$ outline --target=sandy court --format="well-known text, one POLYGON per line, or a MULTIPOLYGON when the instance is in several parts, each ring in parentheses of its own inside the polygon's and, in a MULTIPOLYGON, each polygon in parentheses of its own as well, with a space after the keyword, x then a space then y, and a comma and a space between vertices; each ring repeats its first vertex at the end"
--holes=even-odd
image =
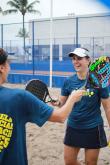
MULTIPOLYGON (((66 124, 66 122, 63 124, 47 122, 44 126, 40 128, 34 124, 29 123, 26 125, 27 137, 27 145, 28 157, 29 165, 64 165, 63 156, 63 140, 66 124)), ((110 165, 110 148, 106 147, 107 148, 102 149, 100 153, 98 164, 99 165, 110 165)), ((57 98, 58 97, 60 93, 60 89, 57 89, 53 88, 55 89, 50 89, 50 91, 51 95, 57 98)), ((107 138, 110 134, 109 128, 107 123, 103 109, 102 110, 103 113, 102 113, 104 120, 105 124, 105 128, 107 136, 107 138)), ((17 87, 18 88, 24 88, 24 85, 19 84, 13 85, 15 84, 6 84, 6 86, 13 88, 17 87)), ((84 156, 84 152, 85 151, 81 150, 79 157, 80 162, 82 162, 82 165, 84 164, 83 162, 84 156)))

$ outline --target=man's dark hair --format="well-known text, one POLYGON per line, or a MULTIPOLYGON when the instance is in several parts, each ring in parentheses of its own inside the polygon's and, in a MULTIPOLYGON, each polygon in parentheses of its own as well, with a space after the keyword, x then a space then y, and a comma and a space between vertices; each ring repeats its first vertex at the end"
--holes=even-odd
POLYGON ((0 48, 0 65, 5 63, 7 59, 8 55, 4 50, 3 48, 0 48))

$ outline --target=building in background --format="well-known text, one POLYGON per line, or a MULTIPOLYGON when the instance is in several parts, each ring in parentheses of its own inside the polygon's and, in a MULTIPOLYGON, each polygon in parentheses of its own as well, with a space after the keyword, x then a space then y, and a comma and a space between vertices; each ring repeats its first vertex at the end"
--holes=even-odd
MULTIPOLYGON (((53 19, 53 57, 60 60, 64 60, 67 59, 68 52, 72 51, 76 46, 80 46, 88 48, 90 50, 93 57, 97 57, 103 55, 105 55, 110 56, 110 15, 108 14, 100 14, 94 15, 96 14, 92 15, 71 16, 64 17, 54 18, 53 19)), ((48 59, 49 57, 49 38, 50 32, 49 34, 50 26, 50 20, 48 19, 41 19, 39 20, 32 20, 29 25, 30 39, 32 42, 32 32, 33 34, 32 27, 32 22, 34 22, 34 35, 35 53, 40 57, 38 58, 42 58, 48 59)))
MULTIPOLYGON (((68 58, 68 52, 72 51, 75 47, 85 47, 89 49, 93 57, 97 57, 103 55, 105 55, 110 56, 110 13, 106 13, 108 14, 80 15, 75 15, 64 17, 53 18, 53 59, 56 60, 62 61, 63 60, 67 60, 68 58)), ((27 32, 28 32, 30 37, 26 38, 26 51, 24 54, 23 47, 23 38, 17 36, 19 30, 22 26, 22 24, 21 23, 13 24, 8 24, 2 25, 0 26, 2 34, 4 35, 0 34, 1 42, 3 45, 3 47, 7 49, 7 50, 10 54, 14 54, 18 56, 22 55, 23 59, 25 59, 31 61, 34 53, 34 58, 40 60, 48 60, 50 57, 50 24, 50 20, 51 19, 48 18, 44 19, 32 20, 28 23, 25 23, 25 27, 27 32)))

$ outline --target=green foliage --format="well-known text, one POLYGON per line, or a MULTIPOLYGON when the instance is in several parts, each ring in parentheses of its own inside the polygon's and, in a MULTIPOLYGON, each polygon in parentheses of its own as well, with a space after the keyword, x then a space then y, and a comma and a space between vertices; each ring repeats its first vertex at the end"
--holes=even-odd
POLYGON ((1 5, 0 8, 0 13, 4 12, 3 11, 1 5))
POLYGON ((23 22, 23 27, 21 31, 20 32, 20 36, 23 36, 24 49, 25 51, 25 45, 26 31, 24 25, 25 27, 24 22, 25 22, 24 19, 26 13, 35 13, 33 14, 37 13, 41 13, 39 11, 34 9, 34 6, 35 4, 40 2, 39 0, 35 0, 32 2, 30 4, 28 0, 10 0, 12 1, 8 1, 7 4, 8 5, 12 8, 4 11, 3 12, 4 15, 15 13, 21 12, 20 13, 22 14, 23 22))
POLYGON ((29 31, 28 33, 24 27, 24 29, 20 28, 20 30, 18 32, 17 37, 22 37, 20 38, 26 37, 24 38, 29 38, 29 31))
POLYGON ((34 9, 34 5, 37 3, 39 3, 39 0, 36 0, 30 3, 29 4, 28 0, 10 0, 12 1, 8 1, 7 4, 7 5, 11 7, 12 8, 4 11, 4 15, 15 13, 19 12, 23 15, 25 15, 27 13, 41 13, 39 11, 34 9))

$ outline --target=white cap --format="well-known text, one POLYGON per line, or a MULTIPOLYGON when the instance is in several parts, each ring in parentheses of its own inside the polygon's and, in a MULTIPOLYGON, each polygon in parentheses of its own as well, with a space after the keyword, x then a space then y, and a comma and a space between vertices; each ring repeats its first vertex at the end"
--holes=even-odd
POLYGON ((71 51, 68 55, 70 56, 68 57, 74 57, 72 56, 76 55, 80 57, 84 57, 86 56, 90 57, 89 50, 85 48, 76 48, 72 53, 71 51))

